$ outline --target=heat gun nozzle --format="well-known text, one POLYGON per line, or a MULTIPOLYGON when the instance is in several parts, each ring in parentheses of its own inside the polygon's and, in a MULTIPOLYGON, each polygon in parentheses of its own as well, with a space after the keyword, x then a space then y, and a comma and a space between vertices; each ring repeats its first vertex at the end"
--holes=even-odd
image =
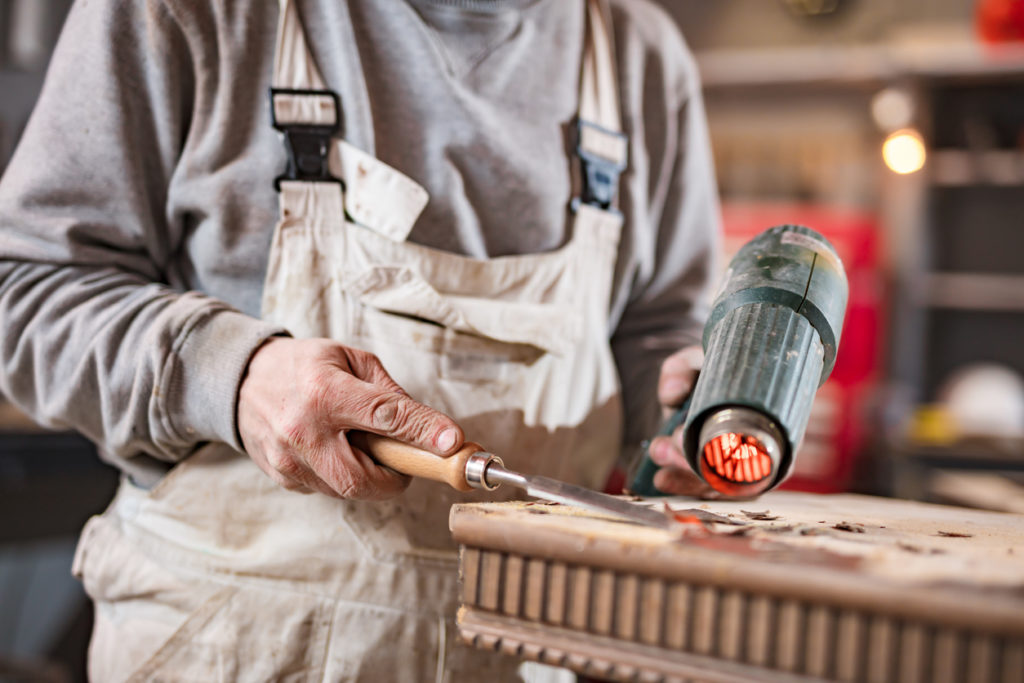
POLYGON ((711 467, 719 476, 734 482, 756 483, 768 477, 772 471, 772 461, 765 448, 753 437, 739 433, 732 432, 716 437, 704 446, 703 455, 707 466, 711 467))
POLYGON ((700 447, 699 472, 703 479, 717 491, 733 497, 752 496, 767 490, 774 483, 781 461, 783 440, 777 426, 762 413, 748 408, 736 407, 721 410, 710 416, 700 430, 700 447))

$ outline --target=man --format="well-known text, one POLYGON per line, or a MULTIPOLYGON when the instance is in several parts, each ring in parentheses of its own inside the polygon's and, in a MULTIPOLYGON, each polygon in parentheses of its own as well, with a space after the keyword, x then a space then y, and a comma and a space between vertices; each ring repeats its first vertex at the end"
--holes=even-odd
MULTIPOLYGON (((659 406, 678 403, 692 382, 717 231, 715 191, 697 78, 680 36, 662 11, 641 0, 507 0, 223 0, 207 2, 87 0, 72 9, 36 111, 0 188, 0 317, 3 327, 1 390, 46 425, 75 427, 128 475, 109 510, 86 525, 74 568, 98 606, 89 670, 95 680, 325 679, 334 680, 502 680, 514 678, 515 661, 455 646, 456 571, 445 519, 451 503, 467 497, 383 468, 349 442, 348 432, 373 431, 449 456, 468 437, 482 442, 514 468, 600 488, 623 444, 629 451, 655 428, 659 406)), ((666 468, 655 482, 672 493, 694 491, 675 444, 661 439, 654 454, 666 468)))

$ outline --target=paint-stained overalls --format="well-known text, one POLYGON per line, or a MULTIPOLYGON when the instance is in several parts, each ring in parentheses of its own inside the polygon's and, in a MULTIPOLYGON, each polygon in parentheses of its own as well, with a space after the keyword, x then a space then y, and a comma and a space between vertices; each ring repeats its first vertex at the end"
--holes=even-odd
MULTIPOLYGON (((457 419, 468 437, 501 454, 510 468, 599 488, 619 451, 621 424, 618 381, 607 334, 609 298, 622 219, 613 206, 619 170, 625 164, 608 16, 597 0, 586 0, 587 27, 581 84, 578 168, 572 170, 582 195, 573 202, 571 239, 562 247, 545 253, 478 260, 413 244, 406 237, 429 198, 422 186, 332 133, 340 119, 339 102, 322 81, 292 0, 281 0, 272 99, 274 122, 289 142, 293 168, 279 181, 280 219, 273 236, 263 300, 263 317, 290 330, 297 337, 326 337, 375 353, 392 376, 411 396, 457 419)), ((472 498, 437 483, 416 480, 404 494, 387 502, 342 501, 321 495, 301 495, 280 489, 246 456, 220 444, 210 444, 176 467, 149 492, 125 481, 108 511, 87 523, 74 566, 98 608, 89 671, 95 681, 266 681, 270 680, 451 681, 516 680, 515 660, 458 645, 453 621, 457 605, 456 557, 446 523, 451 503, 472 498)))

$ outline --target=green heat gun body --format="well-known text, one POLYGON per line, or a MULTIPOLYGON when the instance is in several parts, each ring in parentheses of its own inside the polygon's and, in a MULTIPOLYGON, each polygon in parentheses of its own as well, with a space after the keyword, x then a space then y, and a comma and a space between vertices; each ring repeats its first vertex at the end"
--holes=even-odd
MULTIPOLYGON (((683 424, 683 451, 692 469, 715 490, 730 497, 754 496, 781 483, 791 471, 796 450, 805 433, 816 389, 828 378, 834 365, 848 296, 848 284, 843 265, 831 244, 816 232, 803 226, 785 225, 766 230, 743 246, 730 262, 703 333, 704 363, 690 399, 665 423, 660 434, 670 434, 683 424)), ((653 486, 653 477, 658 468, 646 454, 629 488, 639 495, 665 495, 653 486)))

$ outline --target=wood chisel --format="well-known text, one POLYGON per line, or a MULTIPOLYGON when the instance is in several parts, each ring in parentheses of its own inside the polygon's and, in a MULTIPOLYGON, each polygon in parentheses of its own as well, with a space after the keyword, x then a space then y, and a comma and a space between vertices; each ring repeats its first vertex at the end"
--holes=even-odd
POLYGON ((351 432, 347 435, 352 443, 382 464, 409 476, 420 477, 448 484, 459 491, 470 491, 474 489, 493 490, 503 483, 521 490, 529 496, 617 516, 638 523, 664 529, 672 528, 675 522, 661 510, 635 504, 629 501, 542 476, 521 474, 507 469, 500 458, 486 451, 477 443, 467 442, 458 452, 446 458, 390 438, 368 433, 351 432))

